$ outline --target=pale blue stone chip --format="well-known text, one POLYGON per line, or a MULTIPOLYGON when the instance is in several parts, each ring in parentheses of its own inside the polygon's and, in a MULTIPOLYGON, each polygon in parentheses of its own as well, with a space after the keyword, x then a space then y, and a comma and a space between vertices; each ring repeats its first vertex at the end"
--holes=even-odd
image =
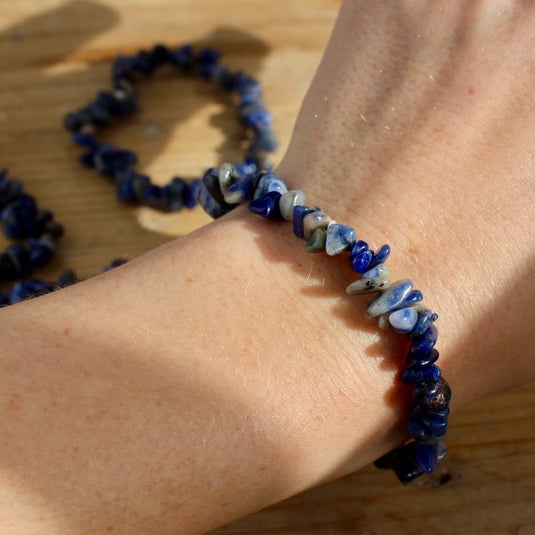
POLYGON ((356 235, 355 230, 351 227, 337 223, 333 223, 327 228, 326 249, 327 254, 331 256, 339 254, 342 252, 347 250, 353 246, 356 240, 356 235))
POLYGON ((414 308, 408 307, 397 310, 393 312, 389 315, 389 322, 392 327, 397 331, 403 333, 407 333, 411 331, 414 327, 418 319, 418 312, 414 308))
POLYGON ((369 278, 382 277, 386 274, 387 277, 388 275, 388 269, 386 265, 387 264, 381 263, 370 269, 362 274, 363 279, 364 278, 369 278))
POLYGON ((304 237, 307 241, 309 239, 316 228, 322 228, 327 229, 331 219, 327 214, 320 210, 306 214, 303 220, 304 237))
POLYGON ((303 191, 299 190, 291 190, 281 196, 279 203, 279 207, 282 215, 284 219, 289 220, 293 220, 293 210, 296 205, 305 205, 305 195, 303 191))
POLYGON ((375 317, 390 311, 395 310, 401 305, 414 286, 411 280, 403 280, 395 283, 382 293, 368 305, 367 312, 368 316, 375 317))
POLYGON ((382 263, 369 270, 362 274, 362 277, 349 285, 346 289, 346 293, 353 295, 357 295, 364 294, 386 290, 390 286, 389 281, 389 272, 386 264, 382 263))
POLYGON ((253 198, 255 200, 263 196, 268 193, 273 192, 277 192, 283 195, 288 192, 288 188, 282 178, 274 174, 268 173, 262 177, 259 181, 256 189, 254 193, 253 198))

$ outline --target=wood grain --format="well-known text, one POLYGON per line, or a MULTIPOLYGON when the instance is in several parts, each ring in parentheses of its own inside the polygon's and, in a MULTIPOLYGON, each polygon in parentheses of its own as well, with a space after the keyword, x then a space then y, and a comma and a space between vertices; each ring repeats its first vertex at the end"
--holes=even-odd
MULTIPOLYGON (((281 140, 281 149, 273 159, 276 164, 289 140, 299 106, 321 56, 340 5, 340 0, 225 0, 108 0, 94 1, 19 0, 0 3, 0 167, 8 167, 38 199, 39 205, 52 210, 67 229, 58 257, 41 275, 53 280, 65 266, 74 268, 82 277, 90 277, 115 256, 134 257, 209 221, 199 209, 179 215, 162 215, 151 210, 120 205, 115 199, 111 184, 77 164, 78 149, 72 145, 60 125, 64 113, 89 101, 98 89, 107 88, 110 62, 118 52, 130 52, 160 42, 177 45, 188 41, 222 48, 227 65, 253 73, 264 83, 265 95, 281 140)), ((404 489, 389 474, 367 467, 353 475, 312 490, 216 530, 212 534, 386 534, 431 532, 437 534, 535 534, 535 385, 530 385, 481 401, 453 415, 449 440, 450 456, 437 475, 404 489)), ((243 134, 235 119, 232 100, 198 81, 177 78, 163 74, 140 86, 142 107, 136 117, 106 134, 108 140, 139 152, 142 169, 161 183, 176 175, 195 177, 207 166, 239 157, 243 134)))

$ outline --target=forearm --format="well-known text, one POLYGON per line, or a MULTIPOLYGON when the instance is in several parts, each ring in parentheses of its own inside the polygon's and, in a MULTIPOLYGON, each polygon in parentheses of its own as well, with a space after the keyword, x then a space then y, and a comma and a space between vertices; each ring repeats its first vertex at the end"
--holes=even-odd
POLYGON ((388 342, 378 343, 369 327, 349 329, 346 324, 361 316, 358 303, 339 301, 340 275, 347 271, 346 265, 327 269, 319 258, 307 256, 284 224, 273 228, 263 221, 252 221, 247 213, 234 216, 150 253, 114 271, 65 290, 1 311, 5 333, 0 378, 4 406, 1 431, 2 495, 11 506, 2 520, 4 533, 52 532, 57 533, 101 533, 110 525, 119 533, 186 533, 203 531, 366 463, 400 438, 390 432, 404 406, 386 401, 384 393, 392 389, 395 364, 382 371, 381 359, 365 355, 372 346, 376 355, 389 353, 388 342))

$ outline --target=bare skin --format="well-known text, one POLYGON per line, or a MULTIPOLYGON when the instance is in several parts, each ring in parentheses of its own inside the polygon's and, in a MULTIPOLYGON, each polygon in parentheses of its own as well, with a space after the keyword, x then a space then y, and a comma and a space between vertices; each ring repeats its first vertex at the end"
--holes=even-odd
MULTIPOLYGON (((241 209, 187 237, 168 244, 106 274, 48 296, 0 310, 5 342, 0 357, 0 474, 1 532, 7 534, 140 533, 199 533, 315 485, 361 467, 403 440, 408 392, 399 385, 398 372, 405 348, 397 335, 379 332, 375 323, 364 318, 365 300, 345 297, 343 288, 354 278, 344 260, 307 255, 286 224, 267 223, 241 209)), ((310 204, 322 206, 335 220, 355 226, 360 237, 376 245, 391 243, 394 253, 389 261, 394 278, 412 277, 426 297, 426 304, 439 311, 441 365, 454 390, 454 408, 485 395, 535 378, 535 361, 528 356, 534 342, 530 316, 535 295, 534 189, 532 173, 535 116, 533 34, 535 5, 518 2, 381 3, 346 1, 321 66, 306 97, 289 150, 277 171, 294 187, 306 190, 310 204)))

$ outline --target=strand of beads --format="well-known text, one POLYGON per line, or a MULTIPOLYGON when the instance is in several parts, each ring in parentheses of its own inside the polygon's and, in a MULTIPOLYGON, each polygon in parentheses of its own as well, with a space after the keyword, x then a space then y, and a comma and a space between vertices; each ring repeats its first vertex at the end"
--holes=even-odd
MULTIPOLYGON (((25 192, 20 180, 11 178, 7 170, 1 170, 0 175, 0 221, 3 232, 8 239, 17 241, 0 254, 0 282, 23 279, 4 292, 0 292, 0 308, 26 299, 39 296, 76 283, 79 279, 73 270, 65 269, 56 281, 50 281, 34 278, 28 278, 34 270, 42 267, 52 260, 56 253, 58 240, 63 236, 63 227, 55 221, 52 212, 39 209, 34 197, 25 192)), ((116 259, 102 270, 106 271, 124 263, 124 259, 116 259)))
POLYGON ((280 176, 264 172, 244 177, 232 171, 232 167, 225 163, 219 170, 213 169, 203 180, 204 193, 199 199, 211 214, 224 214, 241 202, 249 201, 249 210, 270 220, 292 220, 294 235, 306 240, 306 251, 313 253, 325 252, 330 256, 348 253, 350 266, 361 277, 345 288, 349 295, 378 294, 367 306, 368 317, 377 317, 381 328, 391 328, 406 335, 411 342, 405 366, 400 379, 412 388, 413 401, 408 422, 408 430, 411 440, 377 460, 374 464, 379 468, 393 469, 400 481, 406 484, 423 474, 433 472, 439 460, 445 456, 446 450, 443 440, 447 429, 451 390, 436 364, 439 354, 435 347, 438 331, 434 323, 439 316, 424 306, 422 293, 414 288, 411 280, 403 280, 391 283, 386 262, 391 248, 385 244, 375 252, 370 250, 366 242, 356 239, 355 228, 334 222, 321 208, 305 205, 305 193, 299 190, 290 191, 280 176))
MULTIPOLYGON (((4 252, 0 254, 0 281, 7 281, 15 279, 28 277, 34 270, 47 264, 55 254, 57 246, 57 242, 64 232, 62 226, 54 220, 52 212, 39 209, 34 198, 23 190, 22 184, 19 180, 11 178, 8 171, 4 169, 0 173, 0 221, 3 231, 7 238, 19 242, 8 246, 4 252)), ((66 276, 62 276, 56 283, 50 283, 37 279, 26 280, 16 284, 6 293, 0 291, 0 306, 4 306, 18 301, 32 295, 40 295, 49 291, 54 287, 65 285, 66 276)))
POLYGON ((95 130, 129 115, 137 109, 135 85, 140 78, 151 75, 160 67, 166 65, 183 74, 195 74, 234 94, 238 102, 238 118, 250 133, 250 140, 243 161, 234 164, 234 172, 244 176, 270 167, 266 160, 267 155, 277 149, 277 139, 271 128, 272 117, 265 107, 262 97, 262 87, 257 80, 241 72, 234 72, 220 63, 221 53, 211 49, 195 50, 190 44, 174 49, 158 44, 148 51, 143 50, 133 56, 118 56, 112 67, 112 76, 113 91, 100 91, 95 100, 79 110, 68 113, 64 120, 64 127, 73 133, 73 141, 89 150, 79 158, 84 165, 95 168, 101 174, 112 178, 115 183, 117 196, 121 201, 141 203, 163 211, 177 211, 184 207, 191 208, 196 205, 201 181, 196 178, 189 183, 179 177, 174 177, 166 186, 157 186, 147 175, 134 171, 138 160, 136 153, 129 150, 119 149, 107 143, 100 143, 95 134, 95 130))

